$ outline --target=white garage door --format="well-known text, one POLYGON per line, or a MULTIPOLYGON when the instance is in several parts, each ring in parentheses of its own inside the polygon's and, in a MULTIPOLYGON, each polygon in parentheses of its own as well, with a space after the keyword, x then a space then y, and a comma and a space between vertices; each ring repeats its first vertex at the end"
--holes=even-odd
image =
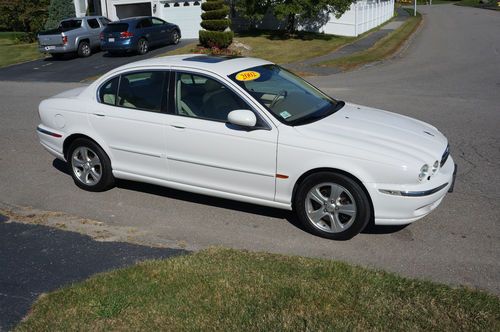
POLYGON ((201 12, 202 14, 201 5, 202 1, 190 1, 168 2, 160 5, 160 10, 158 14, 159 17, 167 21, 178 25, 181 30, 182 38, 186 39, 193 38, 198 38, 198 31, 202 28, 200 27, 201 19, 201 12))

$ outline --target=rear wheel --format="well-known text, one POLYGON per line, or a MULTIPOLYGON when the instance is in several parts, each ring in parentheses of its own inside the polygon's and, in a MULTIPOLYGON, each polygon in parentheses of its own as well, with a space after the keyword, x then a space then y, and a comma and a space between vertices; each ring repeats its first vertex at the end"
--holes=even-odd
POLYGON ((142 55, 147 53, 149 49, 149 44, 147 40, 143 38, 142 38, 138 41, 138 45, 137 50, 138 54, 142 55))
POLYGON ((299 187, 295 198, 294 209, 300 222, 309 232, 322 237, 338 240, 346 240, 351 238, 363 230, 369 222, 371 215, 371 210, 369 200, 366 194, 358 183, 346 176, 341 174, 330 172, 321 172, 313 174, 305 179, 299 187))
POLYGON ((67 158, 69 167, 74 181, 77 186, 85 190, 97 192, 100 191, 104 191, 111 188, 114 183, 114 179, 109 158, 99 145, 88 139, 76 139, 69 147, 67 158))
POLYGON ((91 55, 91 48, 89 42, 85 41, 83 41, 79 43, 77 52, 79 57, 87 57, 91 55))

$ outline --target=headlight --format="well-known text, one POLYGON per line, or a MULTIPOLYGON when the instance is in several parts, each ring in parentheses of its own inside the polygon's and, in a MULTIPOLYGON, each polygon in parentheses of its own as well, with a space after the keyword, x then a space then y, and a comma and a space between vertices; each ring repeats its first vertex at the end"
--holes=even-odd
POLYGON ((436 160, 433 165, 432 170, 433 175, 434 174, 434 172, 435 174, 438 169, 439 165, 439 161, 437 160, 436 160))
POLYGON ((421 168, 418 177, 419 181, 421 181, 427 177, 429 169, 429 166, 426 164, 424 164, 421 168))

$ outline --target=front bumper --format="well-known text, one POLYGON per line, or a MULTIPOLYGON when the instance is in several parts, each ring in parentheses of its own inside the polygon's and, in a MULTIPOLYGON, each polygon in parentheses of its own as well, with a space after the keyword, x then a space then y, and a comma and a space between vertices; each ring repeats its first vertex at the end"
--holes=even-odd
POLYGON ((380 225, 401 225, 413 222, 424 217, 436 208, 440 204, 447 192, 453 191, 457 168, 451 156, 436 175, 428 183, 412 186, 402 186, 383 184, 370 184, 366 185, 371 197, 375 213, 375 224, 380 225))

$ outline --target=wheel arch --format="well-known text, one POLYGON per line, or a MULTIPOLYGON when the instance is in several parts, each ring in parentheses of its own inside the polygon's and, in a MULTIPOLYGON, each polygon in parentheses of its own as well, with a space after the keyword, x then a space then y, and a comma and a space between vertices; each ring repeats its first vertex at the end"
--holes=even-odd
POLYGON ((297 180, 294 185, 292 192, 292 197, 291 202, 293 207, 295 201, 295 197, 298 189, 305 179, 311 175, 322 172, 328 172, 340 174, 345 176, 356 182, 362 189, 366 195, 368 199, 370 206, 371 218, 373 221, 374 215, 374 208, 373 204, 372 199, 367 189, 361 180, 352 174, 346 171, 339 169, 335 168, 323 167, 319 167, 317 168, 311 169, 303 173, 297 180))
POLYGON ((100 147, 107 154, 110 161, 111 162, 110 154, 109 153, 105 147, 97 141, 89 136, 81 133, 76 133, 72 134, 66 138, 65 139, 63 143, 63 155, 67 161, 68 159, 68 153, 69 148, 73 142, 77 139, 81 138, 86 139, 91 141, 100 147))

